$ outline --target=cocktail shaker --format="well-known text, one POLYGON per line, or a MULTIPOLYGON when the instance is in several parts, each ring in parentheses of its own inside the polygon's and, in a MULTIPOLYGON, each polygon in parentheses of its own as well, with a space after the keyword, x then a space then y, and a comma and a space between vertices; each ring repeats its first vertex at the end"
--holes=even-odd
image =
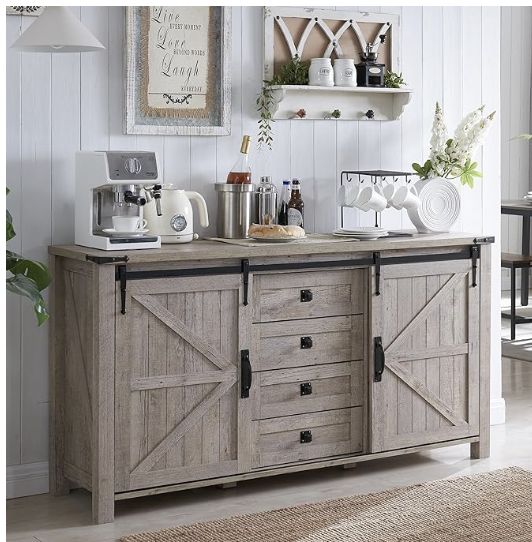
POLYGON ((257 188, 256 195, 257 222, 262 225, 275 224, 277 221, 277 190, 271 181, 270 176, 262 176, 259 185, 257 188))

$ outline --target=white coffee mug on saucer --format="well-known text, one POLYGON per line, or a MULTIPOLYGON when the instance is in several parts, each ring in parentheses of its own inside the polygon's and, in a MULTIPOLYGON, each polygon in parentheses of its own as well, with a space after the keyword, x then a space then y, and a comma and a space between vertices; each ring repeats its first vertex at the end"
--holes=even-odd
POLYGON ((117 215, 112 217, 112 224, 115 231, 120 232, 133 232, 139 230, 145 229, 147 225, 147 220, 143 219, 142 220, 137 216, 121 216, 117 215))
POLYGON ((406 185, 398 188, 393 198, 392 202, 393 206, 397 209, 417 209, 420 204, 420 200, 418 196, 418 193, 415 187, 406 185))
POLYGON ((385 197, 381 194, 381 188, 377 186, 368 186, 361 191, 358 197, 356 202, 356 206, 360 209, 365 211, 372 210, 377 212, 381 212, 385 209, 387 205, 387 201, 385 197))

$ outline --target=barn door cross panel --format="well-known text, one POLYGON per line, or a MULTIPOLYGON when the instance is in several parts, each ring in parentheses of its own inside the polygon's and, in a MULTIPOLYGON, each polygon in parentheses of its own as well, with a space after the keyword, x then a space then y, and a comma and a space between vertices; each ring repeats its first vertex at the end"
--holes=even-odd
POLYGON ((472 287, 471 264, 467 261, 449 263, 436 275, 426 267, 412 265, 412 275, 387 266, 383 271, 383 286, 381 296, 376 297, 376 329, 382 337, 382 349, 385 361, 382 376, 379 381, 381 369, 380 355, 375 346, 375 381, 373 385, 372 414, 374 418, 373 436, 373 451, 388 448, 404 447, 415 441, 436 442, 444 438, 459 438, 474 434, 478 429, 478 396, 474 384, 478 376, 478 288, 472 287))
MULTIPOLYGON (((186 417, 174 427, 160 443, 133 469, 132 474, 147 473, 166 454, 170 447, 180 440, 189 429, 196 424, 215 402, 219 400, 236 382, 236 366, 226 359, 210 345, 200 337, 192 332, 176 317, 150 295, 133 295, 132 299, 136 300, 170 329, 217 367, 218 371, 158 377, 154 379, 153 388, 167 387, 176 387, 188 385, 194 383, 216 383, 216 385, 186 417)), ((137 386, 133 383, 132 389, 139 389, 137 380, 137 386)))
MULTIPOLYGON (((239 362, 239 312, 241 304, 241 276, 226 275, 215 280, 211 277, 178 277, 164 279, 141 279, 132 281, 126 293, 128 309, 125 315, 119 314, 116 328, 119 355, 115 373, 117 402, 115 432, 116 490, 121 491, 140 489, 158 483, 179 483, 200 477, 222 476, 237 473, 240 454, 238 436, 239 420, 237 406, 239 362)), ((121 302, 117 295, 117 313, 121 302)))
POLYGON ((302 8, 266 7, 264 12, 265 32, 265 60, 264 65, 265 79, 271 79, 280 65, 284 64, 296 55, 305 62, 315 57, 343 57, 355 59, 355 63, 359 62, 361 53, 369 46, 372 53, 379 53, 379 61, 386 65, 387 69, 397 71, 399 65, 397 48, 398 43, 396 30, 399 24, 398 15, 338 10, 329 10, 302 8), (387 36, 383 44, 380 36, 387 36))

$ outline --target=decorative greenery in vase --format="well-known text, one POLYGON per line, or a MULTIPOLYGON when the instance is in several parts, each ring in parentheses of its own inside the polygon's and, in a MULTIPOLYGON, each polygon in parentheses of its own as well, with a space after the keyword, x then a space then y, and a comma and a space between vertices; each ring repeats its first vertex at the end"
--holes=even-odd
POLYGON ((480 144, 491 124, 495 115, 495 111, 483 118, 484 106, 479 107, 467 115, 458 125, 452 138, 447 138, 447 130, 444 120, 442 107, 437 102, 432 130, 432 136, 430 142, 431 147, 429 158, 423 165, 413 162, 412 167, 422 180, 440 177, 451 179, 460 178, 462 184, 474 188, 474 177, 478 178, 483 175, 476 169, 478 164, 472 161, 472 157, 476 149, 480 144))
POLYGON ((256 101, 258 113, 260 113, 258 143, 260 148, 266 145, 271 149, 273 141, 271 123, 274 122, 272 111, 275 101, 272 87, 278 85, 308 85, 308 78, 309 66, 308 62, 302 62, 297 54, 288 63, 281 66, 278 74, 273 76, 270 81, 264 80, 262 90, 256 101))
MULTIPOLYGON (((33 305, 37 320, 39 326, 45 322, 49 316, 46 305, 41 292, 47 288, 51 281, 51 277, 47 267, 40 262, 29 260, 18 254, 6 249, 6 270, 11 276, 6 277, 6 284, 7 290, 19 295, 29 298, 33 305)), ((12 240, 16 234, 13 225, 12 216, 6 208, 6 241, 12 240)))

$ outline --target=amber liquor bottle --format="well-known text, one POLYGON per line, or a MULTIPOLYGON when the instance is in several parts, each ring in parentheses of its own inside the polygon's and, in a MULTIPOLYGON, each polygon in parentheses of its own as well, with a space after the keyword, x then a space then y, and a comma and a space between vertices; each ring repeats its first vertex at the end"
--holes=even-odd
POLYGON ((228 184, 251 184, 251 169, 249 165, 249 158, 250 136, 244 134, 239 155, 239 156, 233 167, 229 173, 227 179, 228 184))
POLYGON ((304 203, 302 197, 301 198, 300 181, 297 179, 292 179, 291 196, 288 205, 288 225, 296 225, 304 228, 304 203))

